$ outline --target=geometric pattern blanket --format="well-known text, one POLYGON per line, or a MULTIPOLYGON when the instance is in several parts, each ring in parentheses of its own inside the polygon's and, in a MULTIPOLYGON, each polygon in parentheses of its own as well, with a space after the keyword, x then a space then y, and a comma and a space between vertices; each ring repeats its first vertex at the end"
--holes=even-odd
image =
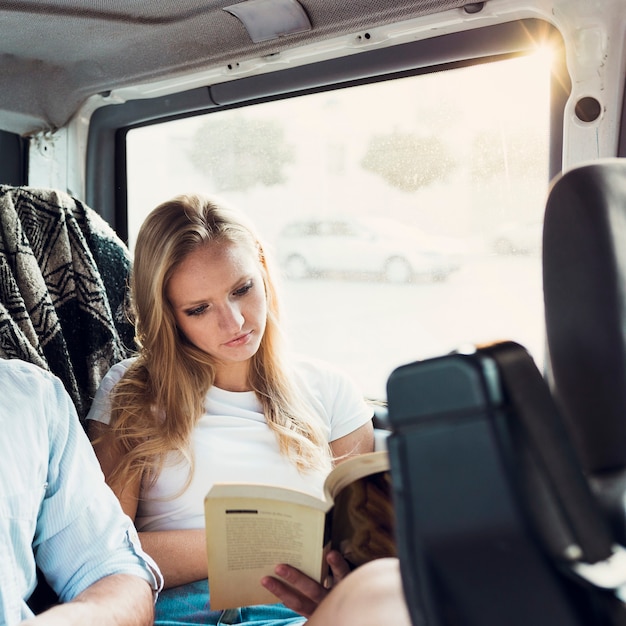
POLYGON ((73 400, 82 424, 102 377, 113 364, 130 355, 134 347, 134 329, 126 314, 128 279, 131 263, 128 249, 111 228, 96 212, 68 194, 56 190, 0 185, 0 358, 18 358, 35 364, 56 374, 61 380, 73 400))

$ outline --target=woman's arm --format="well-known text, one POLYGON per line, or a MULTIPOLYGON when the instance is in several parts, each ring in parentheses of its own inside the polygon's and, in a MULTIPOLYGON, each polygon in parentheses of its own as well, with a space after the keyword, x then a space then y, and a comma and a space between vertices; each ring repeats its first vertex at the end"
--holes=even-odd
POLYGON ((374 434, 372 421, 370 421, 348 434, 331 442, 330 445, 334 460, 338 463, 352 456, 368 452, 374 451, 374 434))
MULTIPOLYGON (((88 420, 87 432, 108 485, 111 474, 121 461, 122 451, 116 446, 112 428, 108 425, 94 420, 88 420)), ((141 480, 139 476, 136 480, 126 482, 122 493, 118 488, 113 490, 121 504, 124 512, 134 521, 136 516, 141 480)))
MULTIPOLYGON (((156 562, 163 576, 165 588, 176 586, 203 579, 208 576, 205 533, 203 529, 138 532, 143 549, 156 562)), ((93 446, 107 481, 110 475, 119 462, 119 454, 113 444, 112 430, 108 425, 95 421, 89 421, 89 438, 95 442, 93 446)), ((127 483, 122 493, 114 490, 125 513, 135 522, 140 488, 140 478, 132 483, 127 483)))
POLYGON ((190 530, 168 530, 162 531, 140 532, 139 537, 143 548, 155 561, 159 567, 164 579, 164 589, 208 578, 208 572, 205 529, 192 529, 190 530))
POLYGON ((57 605, 35 617, 22 622, 19 626, 83 626, 87 624, 91 626, 150 626, 153 622, 153 595, 149 584, 139 577, 125 574, 118 574, 104 577, 86 589, 70 602, 57 605))

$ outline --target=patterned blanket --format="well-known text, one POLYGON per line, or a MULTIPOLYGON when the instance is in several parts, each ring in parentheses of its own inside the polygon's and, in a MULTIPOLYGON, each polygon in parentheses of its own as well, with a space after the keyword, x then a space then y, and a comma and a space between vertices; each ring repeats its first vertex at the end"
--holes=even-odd
POLYGON ((130 258, 127 248, 105 221, 94 211, 69 195, 53 190, 0 185, 0 358, 22 358, 56 374, 63 382, 76 406, 79 417, 83 422, 99 383, 110 366, 130 354, 134 346, 134 330, 126 316, 127 281, 130 268, 130 258))

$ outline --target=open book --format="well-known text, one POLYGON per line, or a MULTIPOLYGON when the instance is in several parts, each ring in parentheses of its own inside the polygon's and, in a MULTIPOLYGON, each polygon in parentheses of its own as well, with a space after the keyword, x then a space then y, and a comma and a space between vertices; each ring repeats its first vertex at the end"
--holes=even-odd
POLYGON ((205 498, 206 532, 211 609, 219 609, 278 602, 277 598, 261 586, 260 579, 265 575, 274 575, 274 567, 280 563, 288 563, 320 582, 329 574, 324 555, 332 548, 341 551, 353 568, 376 558, 396 555, 388 456, 386 451, 378 451, 349 458, 336 466, 327 477, 324 487, 325 497, 321 499, 299 491, 259 484, 220 483, 213 486, 205 498))

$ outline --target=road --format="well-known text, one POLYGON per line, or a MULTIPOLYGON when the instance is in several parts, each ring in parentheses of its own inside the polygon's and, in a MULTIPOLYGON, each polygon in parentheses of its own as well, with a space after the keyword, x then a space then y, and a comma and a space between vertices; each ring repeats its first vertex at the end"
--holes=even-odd
POLYGON ((488 257, 464 266, 444 283, 423 282, 403 285, 353 280, 323 279, 285 280, 283 287, 285 320, 292 347, 297 351, 334 362, 350 373, 368 396, 384 399, 387 378, 395 367, 416 360, 443 354, 468 343, 482 343, 500 339, 512 339, 526 346, 540 366, 543 360, 544 330, 540 261, 537 257, 488 257))

